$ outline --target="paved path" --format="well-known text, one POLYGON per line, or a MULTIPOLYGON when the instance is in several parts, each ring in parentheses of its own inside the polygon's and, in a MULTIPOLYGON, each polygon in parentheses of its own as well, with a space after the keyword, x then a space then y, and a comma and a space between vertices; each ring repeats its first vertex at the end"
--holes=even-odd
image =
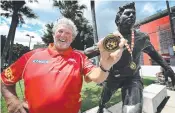
MULTIPOLYGON (((167 90, 168 96, 165 100, 164 98, 164 100, 160 105, 158 108, 157 113, 175 113, 175 91, 173 91, 167 90)), ((110 111, 112 112, 110 113, 122 113, 121 110, 122 106, 122 102, 119 102, 119 103, 107 109, 110 111)), ((89 110, 88 110, 85 112, 83 113, 97 113, 98 107, 94 107, 96 108, 93 108, 89 110)))

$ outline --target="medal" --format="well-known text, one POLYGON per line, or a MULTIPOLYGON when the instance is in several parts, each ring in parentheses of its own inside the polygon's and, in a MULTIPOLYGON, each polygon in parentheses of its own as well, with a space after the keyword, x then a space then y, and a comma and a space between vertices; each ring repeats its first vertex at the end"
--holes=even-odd
POLYGON ((119 50, 120 37, 116 37, 115 35, 111 34, 108 35, 108 36, 104 38, 103 45, 104 49, 109 52, 113 52, 117 50, 118 48, 119 50))
POLYGON ((131 39, 132 39, 131 43, 131 47, 130 49, 129 44, 125 43, 125 45, 127 49, 131 56, 131 61, 129 65, 129 67, 133 70, 135 70, 137 67, 136 63, 133 61, 133 56, 132 55, 134 44, 134 30, 130 31, 132 32, 131 37, 132 35, 131 39))
POLYGON ((131 61, 129 67, 133 70, 135 70, 137 66, 136 67, 136 63, 132 61, 132 63, 131 61))

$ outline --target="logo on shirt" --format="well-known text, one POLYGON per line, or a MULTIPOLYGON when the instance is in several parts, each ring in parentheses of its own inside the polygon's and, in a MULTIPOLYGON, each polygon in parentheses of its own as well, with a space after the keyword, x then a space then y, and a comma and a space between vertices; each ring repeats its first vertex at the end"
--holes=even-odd
POLYGON ((5 77, 6 77, 8 81, 12 81, 12 80, 14 77, 12 73, 12 71, 10 67, 6 69, 5 72, 5 77))
POLYGON ((71 58, 69 58, 68 61, 73 63, 77 63, 75 59, 71 58))
POLYGON ((48 60, 33 60, 34 63, 47 64, 48 62, 48 60))

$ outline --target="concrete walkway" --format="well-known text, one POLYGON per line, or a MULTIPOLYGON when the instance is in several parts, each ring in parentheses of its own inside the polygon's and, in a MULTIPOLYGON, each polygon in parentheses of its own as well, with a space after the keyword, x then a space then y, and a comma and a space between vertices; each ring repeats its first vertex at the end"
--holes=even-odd
MULTIPOLYGON (((168 96, 168 97, 164 99, 164 100, 159 106, 157 110, 157 113, 175 113, 175 91, 173 91, 167 90, 168 96)), ((122 113, 121 109, 122 111, 122 102, 119 102, 119 103, 107 109, 110 111, 112 112, 110 113, 122 113)), ((97 113, 98 107, 94 107, 96 108, 93 108, 89 110, 88 110, 85 112, 83 113, 97 113)))

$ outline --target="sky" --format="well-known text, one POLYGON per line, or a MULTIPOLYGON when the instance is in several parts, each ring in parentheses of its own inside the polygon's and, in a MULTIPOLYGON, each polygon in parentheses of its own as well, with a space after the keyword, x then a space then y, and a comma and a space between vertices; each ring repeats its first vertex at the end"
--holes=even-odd
MULTIPOLYGON (((41 38, 43 34, 46 29, 45 25, 49 23, 54 22, 59 18, 62 17, 58 8, 52 6, 52 0, 38 0, 39 3, 30 3, 26 0, 26 6, 30 7, 33 11, 38 17, 37 19, 29 19, 25 17, 24 18, 25 22, 22 26, 18 26, 16 30, 15 37, 15 42, 13 43, 18 43, 22 44, 26 46, 29 46, 29 37, 25 35, 28 34, 31 36, 33 36, 36 38, 32 38, 31 44, 31 48, 32 50, 34 44, 39 43, 43 43, 41 38)), ((121 1, 123 0, 95 0, 95 4, 96 18, 97 25, 98 37, 99 39, 104 37, 108 34, 115 31, 117 28, 115 24, 115 17, 119 7, 131 1, 129 0, 121 1)), ((137 21, 143 20, 143 19, 163 10, 167 8, 165 0, 132 0, 135 2, 136 8, 136 15, 137 21)), ((8 35, 9 27, 11 22, 11 18, 6 18, 1 16, 0 19, 0 34, 3 35, 8 35)), ((84 17, 88 19, 89 20, 89 24, 92 24, 92 20, 90 4, 90 0, 80 0, 78 4, 83 4, 87 6, 87 8, 84 12, 84 17)), ((170 7, 175 6, 175 0, 169 0, 170 7)), ((1 8, 0 12, 4 12, 1 8)))

